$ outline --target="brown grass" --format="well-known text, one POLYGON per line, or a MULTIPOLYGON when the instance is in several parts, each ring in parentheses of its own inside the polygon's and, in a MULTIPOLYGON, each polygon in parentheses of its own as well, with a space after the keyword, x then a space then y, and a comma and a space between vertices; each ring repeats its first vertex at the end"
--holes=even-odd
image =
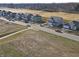
MULTIPOLYGON (((15 40, 8 43, 6 44, 5 42, 4 46, 6 46, 8 44, 11 46, 12 46, 18 51, 21 51, 22 55, 19 56, 42 56, 40 57, 45 56, 79 56, 79 42, 78 42, 71 40, 70 40, 66 38, 60 37, 55 35, 51 35, 51 34, 45 32, 39 31, 28 30, 28 31, 22 33, 19 37, 19 34, 16 39, 15 37, 15 40)), ((6 56, 6 54, 4 55, 3 53, 3 56, 6 56)), ((13 54, 11 51, 10 54, 13 54)), ((4 51, 5 51, 6 47, 4 50, 2 49, 4 51)), ((8 54, 9 56, 9 52, 8 50, 8 54)), ((7 39, 6 37, 5 41, 7 39)), ((2 43, 1 46, 3 45, 2 43)), ((17 52, 15 53, 18 54, 17 52)), ((1 53, 0 55, 2 55, 1 53)), ((13 56, 15 56, 14 54, 13 56)))
POLYGON ((41 16, 46 18, 46 19, 50 17, 51 16, 56 16, 63 17, 65 21, 66 20, 74 20, 79 19, 79 14, 74 13, 70 13, 60 12, 49 12, 36 10, 24 9, 13 9, 9 8, 11 9, 5 9, 13 12, 24 13, 28 13, 37 14, 41 15, 41 16))
POLYGON ((0 35, 8 33, 17 31, 25 28, 24 26, 19 25, 11 23, 5 21, 0 19, 0 35))

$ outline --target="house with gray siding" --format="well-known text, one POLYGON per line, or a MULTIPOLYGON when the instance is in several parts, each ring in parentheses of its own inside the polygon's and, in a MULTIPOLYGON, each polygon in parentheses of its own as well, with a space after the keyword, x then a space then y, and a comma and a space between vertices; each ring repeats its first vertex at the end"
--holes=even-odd
POLYGON ((57 26, 55 27, 60 27, 58 26, 62 27, 64 23, 64 21, 62 17, 52 16, 54 17, 50 17, 48 20, 48 25, 52 27, 57 26))
POLYGON ((37 15, 35 15, 31 17, 32 20, 31 21, 35 23, 43 23, 44 21, 42 17, 43 16, 37 15))
POLYGON ((66 29, 74 30, 78 30, 79 32, 79 20, 74 20, 76 21, 72 21, 67 24, 64 24, 63 28, 64 27, 66 29))

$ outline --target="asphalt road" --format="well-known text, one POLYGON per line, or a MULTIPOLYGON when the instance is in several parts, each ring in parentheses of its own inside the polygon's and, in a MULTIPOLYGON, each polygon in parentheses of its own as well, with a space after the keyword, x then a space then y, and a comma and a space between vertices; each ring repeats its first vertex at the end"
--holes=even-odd
POLYGON ((33 30, 34 29, 38 30, 36 29, 43 31, 53 34, 57 35, 58 36, 64 37, 72 40, 79 41, 79 36, 67 33, 63 33, 65 32, 61 33, 55 32, 56 31, 45 27, 40 27, 40 25, 35 24, 31 26, 33 30))
POLYGON ((0 17, 0 19, 8 22, 21 25, 26 26, 27 26, 27 24, 22 22, 16 21, 10 21, 3 17, 0 17))
MULTIPOLYGON (((54 31, 56 31, 45 27, 40 27, 40 25, 37 24, 33 24, 31 25, 30 29, 32 29, 32 30, 37 30, 38 32, 39 30, 44 31, 49 33, 57 35, 57 36, 65 37, 65 38, 68 38, 68 39, 75 40, 75 41, 79 41, 79 36, 73 35, 73 34, 69 34, 69 33, 59 33, 54 31)), ((12 23, 14 23, 25 26, 28 25, 28 24, 21 22, 16 21, 16 22, 12 22, 12 23)), ((14 33, 7 36, 7 37, 15 34, 20 32, 19 32, 14 33)), ((7 21, 7 22, 11 22, 11 21, 8 21, 8 20, 4 19, 5 21, 7 21)), ((20 31, 21 32, 24 31, 24 30, 20 31)), ((26 29, 25 30, 26 30, 26 29)), ((5 37, 6 37, 6 36, 5 37)))

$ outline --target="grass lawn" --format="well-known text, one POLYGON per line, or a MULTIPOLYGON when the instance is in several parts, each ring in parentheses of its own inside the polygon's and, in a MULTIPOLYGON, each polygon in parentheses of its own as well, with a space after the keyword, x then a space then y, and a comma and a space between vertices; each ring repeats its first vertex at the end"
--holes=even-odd
POLYGON ((23 32, 22 32, 7 38, 2 40, 0 40, 0 56, 79 56, 79 42, 65 38, 58 36, 54 35, 41 31, 28 30, 23 32))
POLYGON ((7 22, 0 19, 0 37, 4 36, 17 31, 21 30, 26 28, 26 27, 19 25, 7 22))
POLYGON ((8 57, 14 56, 15 57, 25 56, 25 54, 21 51, 17 49, 15 48, 18 48, 10 44, 8 44, 14 40, 16 40, 17 37, 21 36, 21 34, 25 33, 23 32, 20 33, 16 34, 5 39, 0 40, 0 56, 3 57, 3 56, 8 57))
POLYGON ((67 30, 64 32, 70 33, 68 34, 73 34, 79 36, 79 31, 71 31, 67 30))
POLYGON ((9 44, 4 44, 0 46, 0 57, 5 57, 3 56, 8 57, 12 57, 10 56, 15 57, 18 56, 16 57, 25 56, 22 54, 25 54, 21 51, 16 49, 16 47, 9 44))

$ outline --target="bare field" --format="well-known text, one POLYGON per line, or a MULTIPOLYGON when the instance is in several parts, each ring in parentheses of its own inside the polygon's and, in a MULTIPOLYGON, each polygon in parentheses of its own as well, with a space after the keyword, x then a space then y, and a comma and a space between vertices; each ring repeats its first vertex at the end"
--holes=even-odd
POLYGON ((42 57, 47 56, 45 57, 50 56, 79 56, 79 42, 73 41, 66 38, 60 37, 55 35, 51 35, 51 34, 45 32, 39 31, 27 30, 29 31, 26 31, 18 35, 15 35, 14 40, 13 40, 13 38, 10 37, 3 40, 4 41, 0 40, 0 42, 5 42, 7 39, 8 42, 0 44, 0 56, 34 56, 32 57, 37 56, 35 57, 42 56, 40 57, 44 56, 42 57), (9 41, 8 41, 10 38, 10 40, 12 39, 12 41, 9 41))
POLYGON ((60 12, 49 12, 36 10, 24 9, 15 9, 7 8, 3 8, 1 9, 0 7, 1 10, 12 11, 12 12, 21 13, 27 13, 38 14, 46 18, 46 19, 52 16, 57 16, 65 18, 63 19, 66 20, 74 20, 79 19, 79 14, 74 13, 70 13, 60 12))
POLYGON ((25 28, 24 26, 19 25, 11 23, 5 21, 0 19, 0 35, 2 35, 8 33, 17 31, 25 28))

